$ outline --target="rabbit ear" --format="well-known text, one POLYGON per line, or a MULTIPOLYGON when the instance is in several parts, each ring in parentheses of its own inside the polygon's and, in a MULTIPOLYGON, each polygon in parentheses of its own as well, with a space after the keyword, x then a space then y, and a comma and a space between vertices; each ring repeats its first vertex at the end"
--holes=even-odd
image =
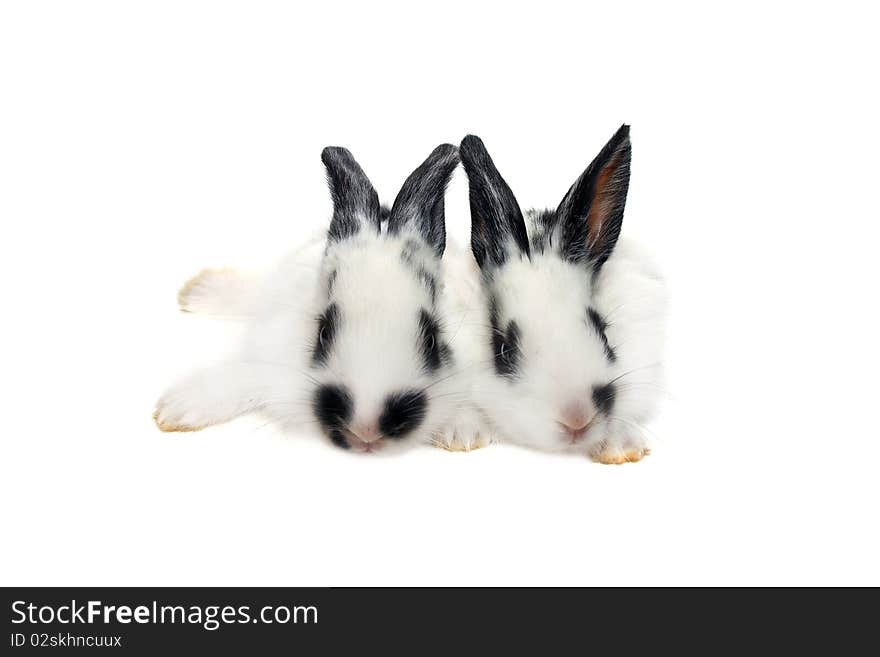
POLYGON ((518 248, 519 252, 529 256, 529 246, 527 233, 522 213, 513 193, 496 168, 483 143, 478 136, 468 135, 461 143, 460 156, 469 180, 472 229, 472 249, 478 265, 483 269, 504 264, 511 247, 518 248))
POLYGON ((556 210, 555 222, 560 232, 561 254, 571 262, 591 262, 594 270, 598 271, 613 251, 620 233, 630 176, 631 148, 628 125, 623 124, 570 189, 556 210))
POLYGON ((440 258, 445 250, 446 240, 444 200, 446 187, 459 161, 457 148, 449 144, 444 144, 437 147, 429 156, 406 180, 396 198, 388 219, 388 231, 393 234, 398 233, 405 225, 414 227, 440 258))
POLYGON ((378 195, 367 177, 350 152, 343 147, 327 147, 322 152, 321 159, 325 166, 334 208, 333 215, 328 233, 328 240, 337 241, 353 236, 358 233, 362 225, 369 226, 378 232, 380 224, 380 213, 378 195))

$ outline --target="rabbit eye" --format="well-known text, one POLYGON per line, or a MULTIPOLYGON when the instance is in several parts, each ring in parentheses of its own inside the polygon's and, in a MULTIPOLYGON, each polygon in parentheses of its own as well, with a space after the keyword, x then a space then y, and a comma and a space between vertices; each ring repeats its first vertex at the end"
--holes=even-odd
POLYGON ((324 364, 327 359, 334 340, 336 330, 340 320, 337 305, 332 303, 318 319, 318 328, 316 340, 312 352, 312 360, 313 364, 318 365, 324 364))
POLYGON ((506 327, 502 328, 502 320, 499 299, 493 295, 489 300, 489 316, 491 328, 492 342, 496 373, 501 376, 511 379, 515 378, 520 364, 520 330, 516 321, 512 320, 507 323, 506 327))
POLYGON ((495 366, 497 374, 510 378, 514 378, 519 367, 520 353, 519 347, 520 335, 520 330, 517 323, 511 319, 504 331, 497 327, 493 328, 493 345, 495 357, 495 366))
POLYGON ((602 343, 607 360, 612 364, 618 359, 615 351, 609 342, 606 334, 606 330, 608 325, 605 319, 593 308, 587 308, 587 323, 599 338, 602 343))
POLYGON ((439 326, 436 321, 426 310, 422 309, 419 316, 419 340, 421 353, 425 368, 429 371, 432 372, 440 368, 444 359, 445 347, 438 342, 439 326))

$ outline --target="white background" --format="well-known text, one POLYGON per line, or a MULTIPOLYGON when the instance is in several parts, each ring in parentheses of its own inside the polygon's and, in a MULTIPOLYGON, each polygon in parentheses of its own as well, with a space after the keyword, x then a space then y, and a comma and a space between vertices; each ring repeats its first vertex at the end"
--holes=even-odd
MULTIPOLYGON (((879 584, 877 394, 878 171, 877 20, 865 4, 740 3, 728 10, 681 4, 458 2, 437 3, 6 2, 0 10, 0 238, 2 422, 0 584, 11 585, 711 584, 879 584), (652 428, 655 452, 641 464, 613 467, 501 446, 457 455, 427 448, 393 459, 357 458, 305 437, 279 436, 256 418, 189 435, 162 435, 151 421, 152 403, 174 376, 226 349, 236 327, 178 314, 174 297, 180 283, 204 266, 269 262, 328 219, 330 205, 318 152, 329 143, 349 146, 387 201, 435 144, 479 133, 523 205, 553 205, 622 122, 632 123, 633 173, 623 233, 646 241, 668 274, 672 295, 669 398, 652 428)), ((447 200, 450 231, 461 240, 467 232, 466 186, 458 173, 447 200)))

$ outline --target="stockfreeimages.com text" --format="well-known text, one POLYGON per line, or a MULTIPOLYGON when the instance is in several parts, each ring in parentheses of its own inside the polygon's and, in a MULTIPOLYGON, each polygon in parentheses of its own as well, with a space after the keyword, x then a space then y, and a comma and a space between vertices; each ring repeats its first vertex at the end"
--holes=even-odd
POLYGON ((154 601, 149 605, 112 605, 93 600, 81 603, 71 599, 70 604, 56 605, 37 605, 23 601, 16 601, 12 603, 13 624, 80 624, 128 624, 132 623, 147 624, 190 624, 201 625, 205 630, 214 631, 224 624, 264 623, 269 624, 316 624, 318 620, 318 607, 301 605, 291 606, 265 606, 255 611, 249 606, 193 605, 164 605, 154 601))

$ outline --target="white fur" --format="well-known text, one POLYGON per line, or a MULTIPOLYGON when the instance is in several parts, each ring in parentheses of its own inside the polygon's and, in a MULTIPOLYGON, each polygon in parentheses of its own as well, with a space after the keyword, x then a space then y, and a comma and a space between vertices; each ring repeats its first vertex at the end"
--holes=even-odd
POLYGON ((491 363, 486 352, 488 334, 486 327, 484 294, 481 286, 479 270, 470 249, 463 249, 449 239, 442 263, 445 285, 445 292, 442 298, 443 314, 446 318, 447 338, 454 352, 454 372, 455 386, 461 396, 453 417, 440 430, 435 439, 436 445, 452 451, 469 451, 486 446, 495 440, 493 429, 488 419, 486 410, 480 403, 481 396, 479 390, 491 376, 491 363))

